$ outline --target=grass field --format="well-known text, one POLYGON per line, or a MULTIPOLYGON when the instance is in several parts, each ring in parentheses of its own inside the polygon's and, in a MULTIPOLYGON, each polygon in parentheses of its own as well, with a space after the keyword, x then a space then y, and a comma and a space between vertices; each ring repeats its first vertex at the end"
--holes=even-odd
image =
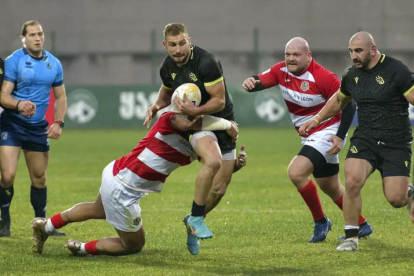
MULTIPOLYGON (((186 235, 182 220, 183 216, 190 211, 196 174, 200 167, 197 163, 179 169, 169 177, 162 193, 149 195, 141 200, 144 226, 147 237, 146 245, 143 251, 136 255, 117 257, 102 256, 78 258, 72 257, 63 246, 69 237, 84 241, 115 235, 113 228, 104 221, 90 221, 65 227, 68 237, 53 237, 48 240, 42 255, 31 254, 31 232, 30 223, 33 213, 29 198, 30 184, 23 158, 21 158, 15 185, 15 194, 11 208, 12 220, 12 238, 0 238, 0 275, 264 275, 413 275, 414 241, 414 227, 409 221, 406 208, 394 209, 386 201, 383 195, 379 174, 372 175, 363 190, 363 213, 375 229, 372 237, 361 241, 359 252, 336 252, 337 237, 343 234, 343 216, 336 206, 326 195, 320 195, 326 213, 333 222, 333 228, 326 241, 320 244, 311 244, 307 242, 313 232, 313 223, 310 213, 286 175, 287 166, 300 147, 299 139, 293 129, 241 129, 239 145, 246 144, 249 161, 247 167, 235 174, 226 196, 217 208, 207 217, 206 222, 214 233, 214 238, 201 243, 200 255, 191 256, 186 249, 186 235)), ((52 142, 51 157, 48 172, 48 215, 62 211, 81 201, 94 201, 99 189, 101 173, 106 164, 116 158, 129 152, 144 135, 144 131, 94 130, 65 130, 61 140, 52 142)), ((345 155, 341 154, 341 163, 345 155)))

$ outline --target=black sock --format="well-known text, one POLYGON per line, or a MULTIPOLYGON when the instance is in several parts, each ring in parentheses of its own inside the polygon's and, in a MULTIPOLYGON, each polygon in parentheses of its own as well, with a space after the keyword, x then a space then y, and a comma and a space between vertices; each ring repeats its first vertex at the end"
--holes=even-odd
POLYGON ((205 206, 205 205, 202 206, 197 204, 193 201, 192 209, 191 214, 193 216, 204 216, 205 206))
POLYGON ((33 207, 35 213, 35 217, 46 217, 46 211, 47 191, 47 187, 43 188, 37 188, 33 186, 31 186, 31 203, 33 207))
POLYGON ((327 223, 327 218, 325 214, 322 218, 314 222, 324 223, 327 223))
POLYGON ((354 237, 358 237, 359 229, 345 229, 345 231, 346 239, 354 237))
POLYGON ((12 185, 11 187, 7 188, 7 189, 0 186, 0 196, 1 216, 1 220, 6 221, 10 221, 10 211, 9 213, 10 206, 14 193, 14 186, 12 185))

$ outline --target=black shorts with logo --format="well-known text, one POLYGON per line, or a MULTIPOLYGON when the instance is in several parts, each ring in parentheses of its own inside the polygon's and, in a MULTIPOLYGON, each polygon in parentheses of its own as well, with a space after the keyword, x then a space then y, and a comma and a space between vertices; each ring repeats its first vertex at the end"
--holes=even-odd
POLYGON ((383 177, 392 176, 410 176, 411 160, 411 142, 399 143, 391 143, 379 141, 369 137, 357 128, 354 133, 350 141, 350 146, 346 158, 354 158, 367 160, 372 166, 374 172, 377 168, 383 177))

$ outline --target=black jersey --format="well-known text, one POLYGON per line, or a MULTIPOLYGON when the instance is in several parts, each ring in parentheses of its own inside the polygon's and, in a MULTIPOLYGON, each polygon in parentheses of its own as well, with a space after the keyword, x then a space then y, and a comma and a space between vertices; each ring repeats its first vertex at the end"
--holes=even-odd
POLYGON ((414 75, 402 62, 393 58, 382 55, 379 61, 371 70, 367 71, 359 69, 354 66, 347 68, 342 77, 340 92, 344 96, 351 96, 357 104, 358 118, 359 124, 358 128, 367 136, 379 141, 395 143, 408 142, 412 140, 411 129, 408 110, 409 103, 404 97, 414 89, 414 75))
POLYGON ((229 96, 223 75, 223 70, 220 61, 212 54, 198 47, 193 45, 190 50, 190 57, 187 63, 183 67, 178 67, 169 56, 165 60, 161 66, 160 74, 164 87, 169 90, 174 90, 179 86, 185 83, 194 83, 199 87, 202 95, 201 105, 205 104, 211 97, 206 90, 206 87, 213 85, 223 80, 225 88, 225 106, 223 110, 210 115, 231 120, 233 120, 233 104, 229 96))

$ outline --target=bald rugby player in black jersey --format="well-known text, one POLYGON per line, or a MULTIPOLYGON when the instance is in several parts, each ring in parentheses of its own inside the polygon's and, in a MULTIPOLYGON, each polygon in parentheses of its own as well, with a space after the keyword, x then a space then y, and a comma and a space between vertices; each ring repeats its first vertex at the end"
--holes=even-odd
POLYGON ((379 52, 372 35, 366 32, 359 32, 351 37, 349 44, 349 52, 354 65, 346 69, 343 75, 340 89, 328 102, 318 115, 301 126, 299 132, 305 134, 324 120, 329 119, 340 111, 353 99, 357 105, 359 124, 352 137, 345 164, 345 174, 346 182, 345 193, 343 202, 346 240, 337 247, 337 251, 353 251, 358 250, 358 218, 362 210, 361 189, 370 175, 377 169, 381 174, 384 193, 386 199, 396 209, 410 204, 410 210, 410 214, 414 213, 414 204, 411 204, 413 195, 412 186, 409 186, 409 181, 411 165, 411 149, 412 135, 408 109, 409 103, 414 104, 414 75, 402 62, 379 52))
MULTIPOLYGON (((193 116, 208 114, 229 120, 234 120, 233 105, 226 87, 221 64, 214 55, 192 44, 185 25, 181 23, 170 23, 165 26, 163 43, 168 55, 162 65, 160 71, 162 83, 156 102, 147 110, 147 114, 144 124, 150 127, 151 119, 156 116, 157 112, 171 103, 171 96, 175 89, 185 83, 193 83, 198 86, 202 94, 201 104, 197 107, 188 101, 182 101, 177 97, 174 103, 181 113, 193 116)), ((191 254, 198 254, 199 248, 199 234, 203 233, 203 238, 212 237, 212 233, 204 223, 204 216, 215 208, 225 194, 227 187, 231 180, 236 154, 236 145, 224 130, 229 126, 223 125, 221 131, 201 131, 193 134, 191 142, 201 159, 203 165, 196 179, 195 195, 191 215, 185 216, 184 221, 188 231, 187 245, 191 254)))

